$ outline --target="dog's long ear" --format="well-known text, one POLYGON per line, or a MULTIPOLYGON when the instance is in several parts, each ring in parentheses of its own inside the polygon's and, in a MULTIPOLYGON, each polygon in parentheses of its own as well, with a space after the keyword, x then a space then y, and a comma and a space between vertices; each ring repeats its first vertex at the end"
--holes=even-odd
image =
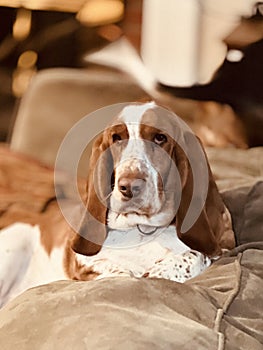
POLYGON ((93 146, 89 165, 89 169, 86 193, 86 211, 84 215, 78 231, 73 238, 71 246, 73 250, 77 253, 85 255, 93 255, 99 252, 106 236, 107 199, 111 191, 111 177, 113 170, 113 164, 108 142, 106 135, 106 130, 104 133, 98 137, 93 146))
POLYGON ((181 179, 181 185, 182 189, 181 200, 175 219, 178 237, 191 248, 199 251, 209 256, 221 255, 222 248, 230 249, 234 247, 235 243, 233 231, 232 232, 230 218, 227 214, 228 212, 219 193, 215 182, 204 150, 196 136, 188 132, 185 136, 186 153, 177 143, 174 147, 174 157, 181 179), (203 154, 200 159, 200 150, 203 154), (194 150, 192 156, 190 150, 194 150))

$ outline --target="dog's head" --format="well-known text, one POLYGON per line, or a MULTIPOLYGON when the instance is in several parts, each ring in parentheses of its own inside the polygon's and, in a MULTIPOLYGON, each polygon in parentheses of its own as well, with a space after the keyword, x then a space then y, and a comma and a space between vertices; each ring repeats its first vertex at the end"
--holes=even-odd
POLYGON ((190 131, 180 119, 171 112, 151 102, 144 104, 132 104, 125 107, 112 123, 97 139, 94 144, 90 161, 86 203, 87 213, 83 219, 79 232, 73 239, 72 246, 74 251, 81 254, 90 255, 96 254, 101 248, 107 234, 107 227, 114 229, 126 229, 138 225, 154 227, 166 226, 172 224, 176 225, 178 236, 191 248, 211 256, 220 254, 222 248, 229 248, 233 246, 233 234, 230 239, 226 233, 230 228, 226 209, 218 192, 205 155, 199 141, 190 131))

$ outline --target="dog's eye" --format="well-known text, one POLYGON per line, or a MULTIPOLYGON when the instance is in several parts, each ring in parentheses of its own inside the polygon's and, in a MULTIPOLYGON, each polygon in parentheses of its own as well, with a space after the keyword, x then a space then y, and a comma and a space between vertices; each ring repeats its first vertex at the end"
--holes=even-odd
POLYGON ((117 134, 113 134, 112 137, 112 139, 113 143, 114 143, 121 140, 121 136, 117 134))
POLYGON ((166 135, 159 133, 155 135, 154 138, 154 142, 159 145, 161 145, 165 143, 166 141, 167 143, 167 139, 166 135))

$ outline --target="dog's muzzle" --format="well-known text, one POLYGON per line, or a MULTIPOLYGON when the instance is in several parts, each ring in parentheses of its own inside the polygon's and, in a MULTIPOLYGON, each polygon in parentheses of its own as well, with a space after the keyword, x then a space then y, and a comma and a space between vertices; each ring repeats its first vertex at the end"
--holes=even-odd
POLYGON ((141 196, 145 188, 146 184, 146 179, 137 177, 136 176, 132 176, 126 177, 128 176, 123 176, 119 179, 118 184, 118 189, 124 198, 124 199, 128 199, 135 198, 141 196))

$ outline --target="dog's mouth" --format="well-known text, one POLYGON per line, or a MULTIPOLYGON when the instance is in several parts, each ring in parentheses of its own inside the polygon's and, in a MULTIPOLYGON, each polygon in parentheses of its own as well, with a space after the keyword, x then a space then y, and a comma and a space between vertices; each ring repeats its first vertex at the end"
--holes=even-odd
POLYGON ((139 165, 131 162, 128 169, 127 165, 123 168, 116 168, 111 179, 111 185, 112 191, 110 197, 110 205, 111 211, 114 211, 117 215, 120 214, 126 216, 130 214, 134 214, 146 217, 147 218, 158 213, 162 206, 166 196, 164 192, 164 184, 160 174, 151 166, 144 163, 139 165))
POLYGON ((147 217, 149 217, 155 214, 155 212, 150 204, 148 205, 146 205, 136 201, 131 203, 125 202, 120 203, 120 205, 118 208, 118 210, 113 210, 124 216, 133 215, 137 215, 147 217))
POLYGON ((127 191, 127 188, 121 188, 121 191, 118 189, 113 189, 111 196, 111 210, 126 216, 130 214, 142 215, 146 217, 149 217, 158 213, 163 205, 167 196, 166 192, 161 188, 157 188, 157 191, 155 188, 147 187, 147 183, 145 181, 145 188, 142 192, 141 189, 137 189, 137 183, 135 182, 132 189, 127 191), (126 195, 123 195, 122 191, 124 191, 126 195))

